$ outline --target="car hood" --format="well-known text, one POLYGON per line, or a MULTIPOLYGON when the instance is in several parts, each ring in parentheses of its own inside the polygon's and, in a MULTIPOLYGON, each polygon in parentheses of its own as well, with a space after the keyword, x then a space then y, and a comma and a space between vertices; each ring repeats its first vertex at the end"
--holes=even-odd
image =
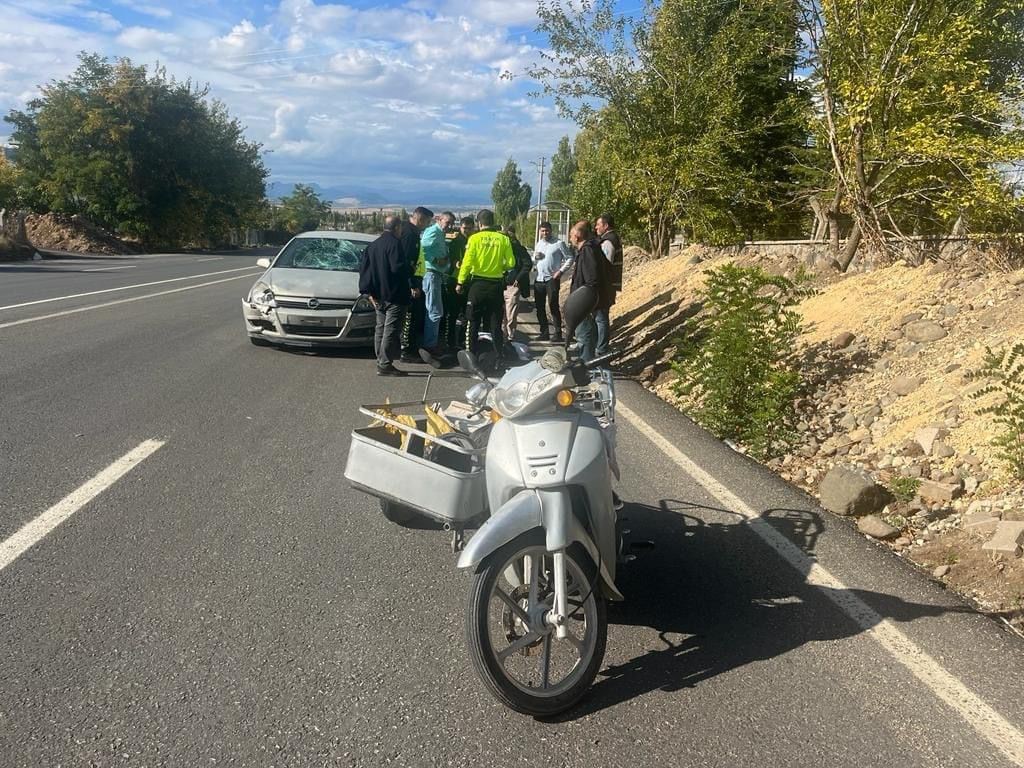
POLYGON ((289 296, 331 298, 354 300, 359 297, 359 273, 351 272, 289 268, 272 268, 263 276, 262 281, 269 284, 274 295, 289 296))

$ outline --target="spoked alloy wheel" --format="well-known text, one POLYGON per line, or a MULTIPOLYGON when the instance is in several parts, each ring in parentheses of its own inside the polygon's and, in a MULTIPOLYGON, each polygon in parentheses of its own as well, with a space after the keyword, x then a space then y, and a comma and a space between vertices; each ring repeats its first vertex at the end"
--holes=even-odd
POLYGON ((569 613, 566 639, 558 639, 544 618, 554 605, 553 555, 545 549, 543 531, 537 530, 520 536, 485 559, 474 576, 469 597, 467 631, 469 650, 474 667, 490 692, 505 705, 521 713, 537 716, 551 716, 572 707, 588 689, 602 664, 607 628, 606 607, 598 583, 591 589, 596 569, 579 547, 572 547, 565 553, 569 613))

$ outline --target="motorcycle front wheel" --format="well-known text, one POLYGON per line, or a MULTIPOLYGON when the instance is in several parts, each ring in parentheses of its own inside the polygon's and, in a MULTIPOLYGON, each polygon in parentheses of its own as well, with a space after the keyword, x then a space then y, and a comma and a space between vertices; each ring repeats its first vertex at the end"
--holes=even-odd
POLYGON ((483 560, 474 576, 469 595, 467 617, 467 641, 472 664, 488 691, 511 710, 537 717, 553 716, 574 706, 590 687, 603 661, 607 631, 606 605, 600 592, 595 565, 578 545, 566 550, 566 573, 569 610, 567 639, 558 639, 553 628, 545 624, 544 617, 554 604, 553 556, 545 547, 543 530, 537 529, 518 537, 483 560))

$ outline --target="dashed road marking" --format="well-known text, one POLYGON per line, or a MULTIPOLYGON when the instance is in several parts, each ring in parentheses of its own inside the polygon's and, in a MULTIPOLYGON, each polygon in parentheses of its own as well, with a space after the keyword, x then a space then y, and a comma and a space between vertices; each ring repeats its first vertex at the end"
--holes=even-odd
POLYGON ((834 604, 905 667, 943 702, 953 709, 981 735, 1016 765, 1024 767, 1024 734, 974 693, 905 635, 890 621, 881 616, 828 570, 809 557, 762 518, 760 514, 699 466, 631 409, 619 400, 615 412, 627 420, 695 481, 704 488, 725 508, 741 515, 749 522, 749 527, 784 560, 806 577, 807 583, 821 588, 834 604))
POLYGON ((95 268, 85 269, 81 272, 102 272, 109 271, 130 269, 137 268, 137 265, 126 265, 124 266, 114 266, 95 268))
POLYGON ((143 442, 127 453, 24 526, 0 544, 0 572, 17 558, 105 490, 110 487, 137 465, 164 445, 164 441, 152 439, 143 442))

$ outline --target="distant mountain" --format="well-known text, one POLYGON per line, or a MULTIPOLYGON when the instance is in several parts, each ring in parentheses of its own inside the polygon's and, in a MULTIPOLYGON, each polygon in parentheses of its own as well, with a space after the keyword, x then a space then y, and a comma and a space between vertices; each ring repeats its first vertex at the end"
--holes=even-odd
MULTIPOLYGON (((491 205, 489 203, 469 198, 463 199, 430 200, 426 201, 407 190, 393 192, 386 190, 379 190, 360 187, 324 186, 314 183, 309 184, 321 198, 330 201, 339 207, 368 208, 376 206, 401 206, 411 208, 421 204, 437 209, 449 208, 465 210, 491 205)), ((277 200, 290 194, 296 185, 292 182, 271 181, 266 186, 268 200, 277 200)))

